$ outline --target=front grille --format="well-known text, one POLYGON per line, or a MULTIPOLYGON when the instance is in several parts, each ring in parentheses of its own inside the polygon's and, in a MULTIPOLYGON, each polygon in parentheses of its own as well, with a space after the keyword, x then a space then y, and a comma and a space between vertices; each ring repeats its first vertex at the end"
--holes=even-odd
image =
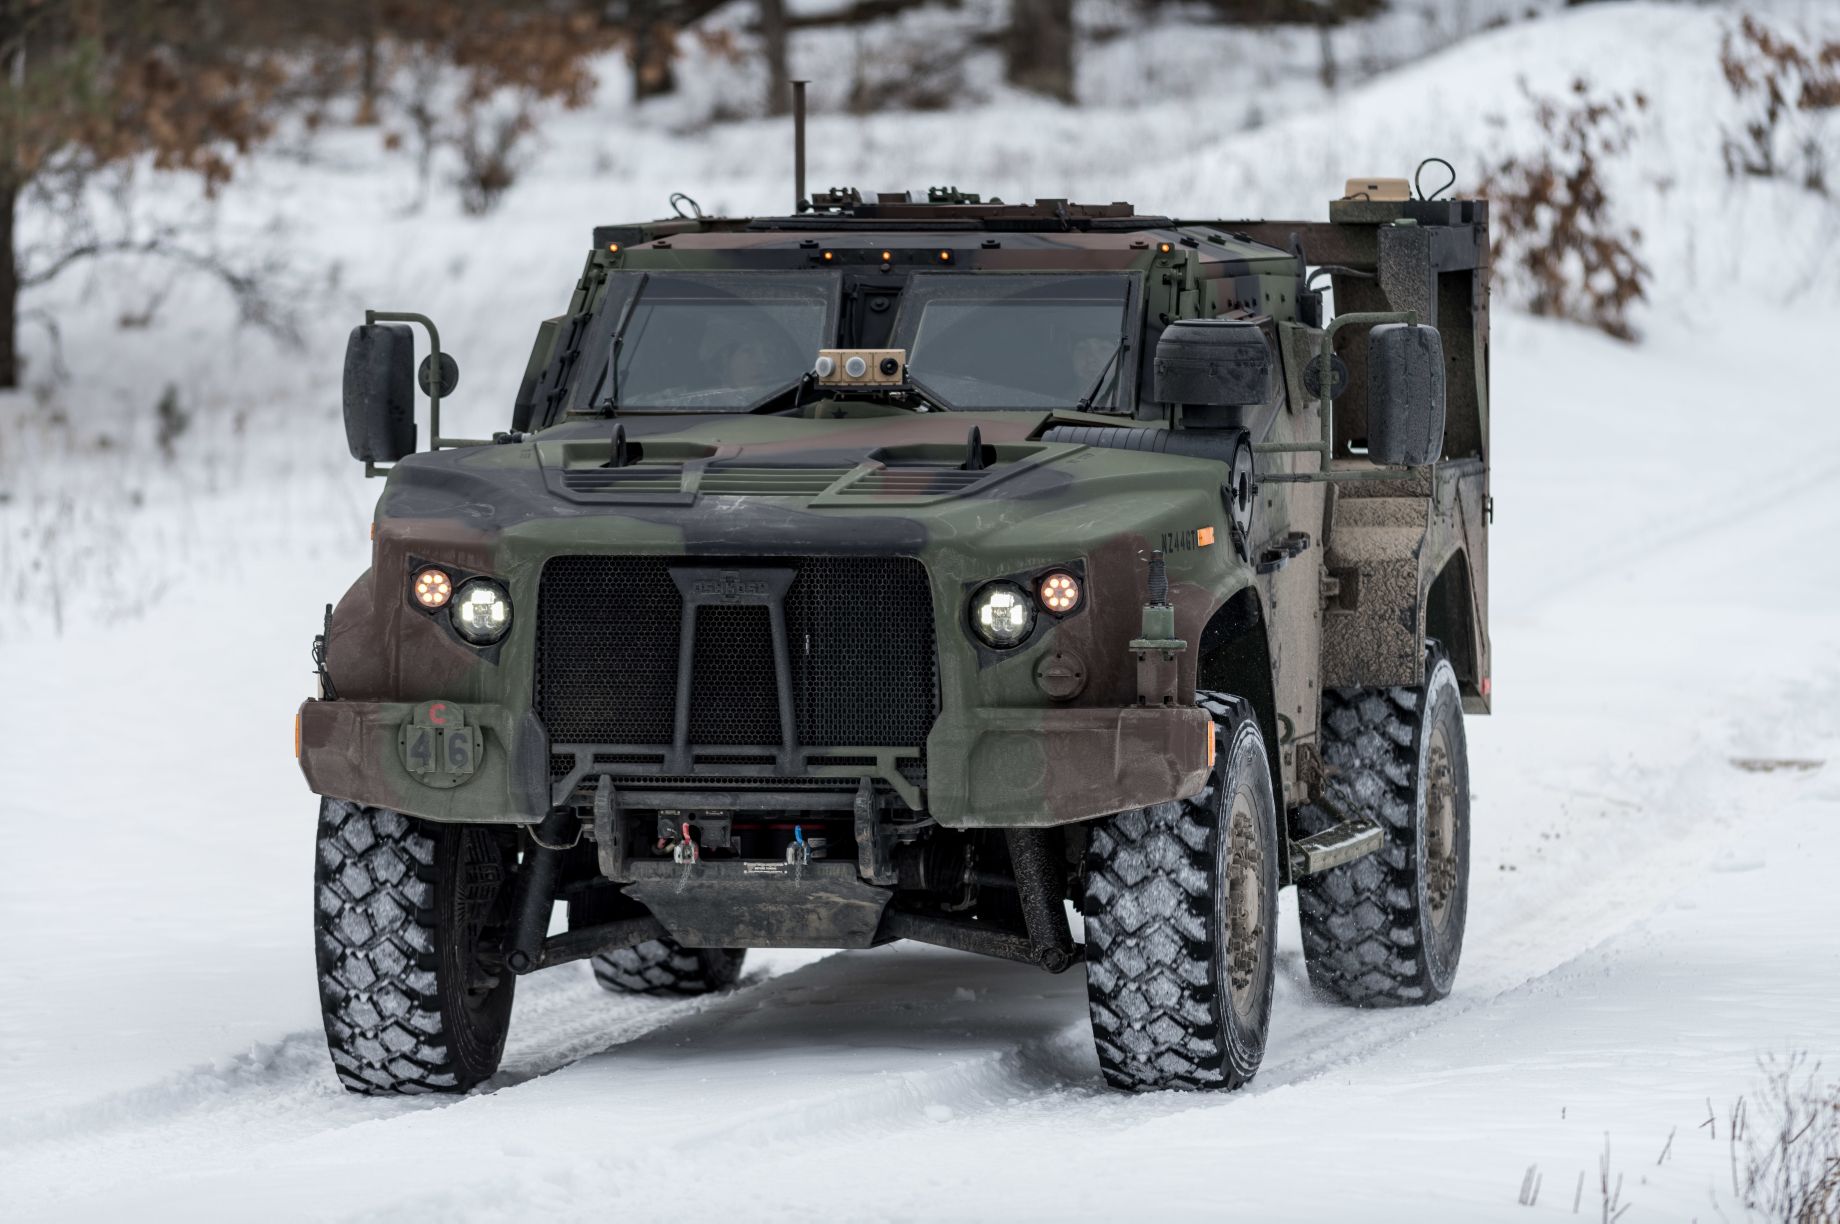
MULTIPOLYGON (((573 556, 550 559, 542 574, 537 615, 536 711, 553 743, 667 746, 672 744, 683 605, 671 568, 791 569, 795 574, 783 600, 797 736, 801 748, 858 745, 921 748, 938 710, 932 596, 920 562, 898 557, 696 558, 573 556)), ((768 606, 704 605, 696 610, 688 746, 778 746, 782 740, 768 606)))

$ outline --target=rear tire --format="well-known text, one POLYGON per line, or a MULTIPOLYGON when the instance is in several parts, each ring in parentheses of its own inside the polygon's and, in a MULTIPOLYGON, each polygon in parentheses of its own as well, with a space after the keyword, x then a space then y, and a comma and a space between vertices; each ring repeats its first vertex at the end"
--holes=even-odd
POLYGON ((1089 1005, 1100 1066, 1111 1087, 1129 1090, 1239 1088, 1253 1078, 1263 1057, 1273 995, 1278 885, 1277 821, 1266 747, 1252 708, 1238 698, 1202 692, 1197 700, 1215 718, 1218 763, 1206 789, 1191 799, 1122 812, 1094 825, 1088 853, 1084 904, 1089 1005))
POLYGON ((322 798, 316 874, 316 941, 322 1011, 329 1050, 340 1080, 349 1091, 374 1095, 465 1091, 495 1073, 502 1056, 516 979, 503 965, 516 846, 509 832, 489 827, 435 824, 392 811, 322 798))
MULTIPOLYGON (((1465 928, 1469 859, 1469 787, 1460 691, 1453 667, 1439 647, 1428 649, 1424 686, 1339 690, 1325 694, 1321 743, 1328 795, 1349 815, 1364 815, 1380 824, 1386 836, 1378 852, 1299 882, 1301 935, 1310 979, 1319 992, 1342 1003, 1366 1007, 1423 1005, 1448 996, 1454 980, 1465 928)), ((1335 817, 1307 808, 1311 833, 1334 822, 1335 817)))
POLYGON ((592 965, 596 981, 605 989, 618 993, 684 996, 702 995, 732 989, 739 980, 747 949, 690 949, 667 937, 593 956, 592 965))

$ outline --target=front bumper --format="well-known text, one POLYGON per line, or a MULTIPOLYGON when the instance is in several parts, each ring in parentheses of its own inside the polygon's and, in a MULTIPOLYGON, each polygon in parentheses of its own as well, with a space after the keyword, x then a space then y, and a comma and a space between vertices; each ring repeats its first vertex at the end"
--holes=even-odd
POLYGON ((947 827, 1037 827, 1072 823, 1154 803, 1190 797, 1204 788, 1210 767, 1211 723, 1204 710, 1192 706, 981 710, 962 720, 941 720, 928 740, 931 814, 947 827))
MULTIPOLYGON (((1194 707, 1127 707, 1123 708, 985 709, 939 719, 928 740, 928 809, 936 821, 948 827, 1037 827, 1071 823, 1198 793, 1206 783, 1211 732, 1206 712, 1194 707)), ((490 704, 465 705, 466 722, 480 729, 481 744, 474 770, 459 784, 432 785, 411 772, 403 760, 402 731, 424 705, 308 700, 300 709, 300 765, 312 789, 319 794, 443 822, 535 823, 549 810, 551 782, 547 736, 533 715, 490 704)), ((736 789, 731 807, 747 809, 749 791, 736 789)), ((707 790, 724 790, 721 775, 710 775, 707 790)))
POLYGON ((435 786, 421 780, 406 767, 401 744, 401 731, 427 703, 372 702, 308 700, 299 709, 299 763, 312 791, 323 796, 394 810, 436 821, 463 823, 536 823, 548 813, 547 738, 541 725, 528 711, 520 715, 495 704, 469 704, 464 707, 466 721, 480 730, 482 740, 473 772, 459 785, 435 786))

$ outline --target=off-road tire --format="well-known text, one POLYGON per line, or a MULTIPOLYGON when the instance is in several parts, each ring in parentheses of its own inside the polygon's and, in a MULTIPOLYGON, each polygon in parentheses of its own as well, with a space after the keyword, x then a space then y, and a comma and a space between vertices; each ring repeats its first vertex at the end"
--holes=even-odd
MULTIPOLYGON (((1466 913, 1469 858, 1469 803, 1466 747, 1458 682, 1448 658, 1434 645, 1428 651, 1423 686, 1347 689, 1325 693, 1321 741, 1327 795, 1348 815, 1363 815, 1379 823, 1386 837, 1379 851, 1300 882, 1298 891, 1302 938, 1310 981, 1320 993, 1340 1002, 1366 1007, 1423 1005, 1445 997, 1452 987, 1462 944, 1466 913)), ((1337 817, 1312 806, 1304 811, 1308 833, 1335 824, 1337 817)))
POLYGON ((747 949, 691 949, 665 937, 592 957, 594 977, 603 988, 618 993, 681 996, 703 995, 732 989, 739 980, 747 949))
POLYGON ((1197 700, 1215 719, 1216 765, 1207 787, 1193 798, 1122 812, 1094 825, 1086 865, 1084 910, 1089 1008, 1101 1069, 1111 1087, 1128 1090, 1239 1088, 1252 1079, 1262 1059, 1270 1016, 1275 965, 1278 877, 1278 826, 1265 742, 1251 707, 1236 697, 1202 692, 1197 700))
POLYGON ((316 878, 316 941, 322 1011, 330 1054, 340 1081, 352 1092, 374 1095, 464 1091, 495 1073, 501 1059, 516 980, 501 964, 516 841, 503 829, 428 823, 393 811, 323 798, 320 813, 316 878))

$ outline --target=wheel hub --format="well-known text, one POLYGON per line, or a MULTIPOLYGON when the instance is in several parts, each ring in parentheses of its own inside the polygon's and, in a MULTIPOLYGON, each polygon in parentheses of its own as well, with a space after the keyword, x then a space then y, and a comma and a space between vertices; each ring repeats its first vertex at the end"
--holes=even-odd
POLYGON ((1428 747, 1425 793, 1425 822, 1426 889, 1432 925, 1442 930, 1449 916, 1458 881, 1456 822, 1457 808, 1448 734, 1441 721, 1432 728, 1428 747))
POLYGON ((1261 830, 1252 796, 1242 787, 1233 797, 1228 824, 1228 968, 1231 999, 1235 1012, 1243 1019, 1254 1021, 1258 982, 1262 980, 1266 942, 1262 925, 1263 903, 1263 881, 1261 873, 1261 830))

